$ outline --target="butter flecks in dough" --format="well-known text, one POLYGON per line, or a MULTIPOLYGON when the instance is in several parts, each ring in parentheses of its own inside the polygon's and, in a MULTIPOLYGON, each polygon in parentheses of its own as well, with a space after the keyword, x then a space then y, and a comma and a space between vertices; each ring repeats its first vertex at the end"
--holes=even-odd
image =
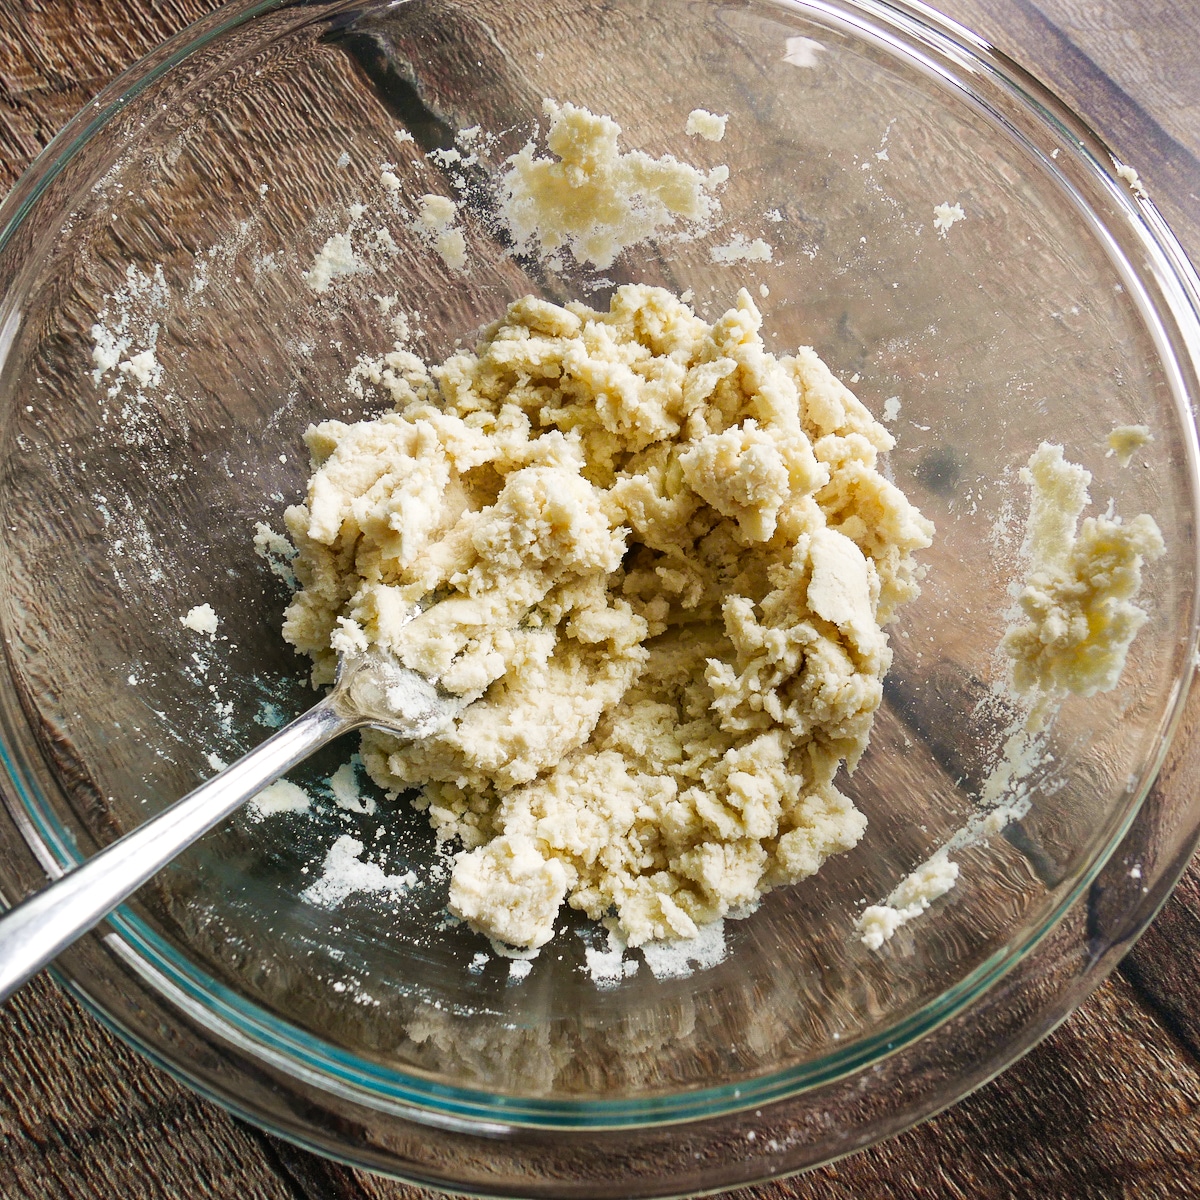
POLYGON ((1047 700, 1068 693, 1089 696, 1112 689, 1119 679, 1130 646, 1148 614, 1131 601, 1141 586, 1142 561, 1156 559, 1165 551, 1161 533, 1152 517, 1144 513, 1125 524, 1119 517, 1098 516, 1078 521, 1089 500, 1090 472, 1065 460, 1062 447, 1042 442, 1021 472, 1021 480, 1031 487, 1031 511, 1025 547, 1031 563, 1018 599, 1019 616, 1011 623, 1001 646, 1011 660, 1013 686, 1021 695, 1035 692, 1047 700))
POLYGON ((620 126, 608 116, 598 116, 581 107, 546 99, 543 107, 549 123, 546 141, 553 157, 540 157, 532 140, 508 161, 500 210, 519 250, 531 251, 537 242, 543 255, 552 255, 565 246, 577 261, 605 270, 623 250, 671 228, 679 220, 704 228, 721 208, 712 190, 728 178, 728 169, 722 166, 703 172, 668 155, 656 159, 639 150, 624 152, 619 148, 620 126))
POLYGON ((866 821, 832 782, 843 761, 853 767, 865 747, 891 653, 880 627, 917 589, 912 551, 928 545, 933 528, 875 468, 893 439, 809 348, 776 358, 761 343, 759 314, 746 291, 711 327, 666 290, 628 285, 617 290, 607 313, 524 297, 475 346, 427 372, 411 356, 383 382, 398 410, 356 425, 327 421, 307 432, 314 468, 306 503, 287 510, 301 588, 287 611, 285 636, 314 659, 314 682, 332 679, 336 649, 381 643, 452 691, 481 697, 441 733, 408 747, 374 731, 363 736, 363 760, 372 777, 389 791, 415 790, 441 836, 462 840, 450 891, 450 907, 484 934, 520 947, 543 945, 563 899, 597 920, 613 912, 628 943, 681 938, 772 888, 802 879, 860 839, 866 821))

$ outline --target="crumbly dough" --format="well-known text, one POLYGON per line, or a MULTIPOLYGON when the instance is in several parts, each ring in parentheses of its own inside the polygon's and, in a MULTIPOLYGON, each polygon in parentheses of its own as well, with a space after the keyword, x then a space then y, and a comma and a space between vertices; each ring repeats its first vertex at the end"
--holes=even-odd
POLYGON ((941 851, 908 875, 882 905, 872 905, 865 909, 856 922, 862 943, 870 949, 878 950, 891 938, 900 927, 919 916, 930 908, 931 904, 952 889, 959 877, 959 865, 949 860, 946 851, 941 851))
POLYGON ((1019 699, 1032 700, 1025 717, 1010 727, 1002 755, 980 788, 980 809, 951 839, 901 882, 884 903, 867 907, 856 922, 862 943, 876 951, 901 927, 919 916, 955 885, 960 870, 948 854, 977 844, 1028 812, 1031 801, 1026 788, 1017 786, 1043 760, 1046 745, 1038 738, 1066 694, 1092 695, 1116 686, 1134 637, 1146 618, 1145 612, 1130 602, 1140 587, 1142 561, 1163 553, 1162 538, 1153 519, 1145 514, 1126 525, 1117 517, 1089 518, 1078 528, 1079 517, 1089 501, 1090 472, 1065 460, 1062 446, 1042 443, 1020 474, 1032 493, 1024 547, 1030 565, 1015 615, 1000 645, 1009 657, 1013 690, 1019 699))
POLYGON ((947 202, 935 206, 934 212, 934 227, 943 237, 954 224, 961 220, 965 219, 965 213, 959 203, 951 204, 947 202))
POLYGON ((1089 696, 1115 687, 1131 644, 1148 615, 1131 601, 1140 588, 1142 561, 1157 559, 1165 548, 1154 518, 1144 513, 1126 524, 1117 516, 1090 517, 1077 524, 1089 500, 1090 473, 1084 467, 1065 461, 1062 446, 1042 442, 1021 472, 1021 480, 1031 487, 1031 509, 1025 547, 1031 562, 1018 602, 1020 615, 1010 626, 1001 645, 1011 660, 1013 685, 1018 693, 1052 697, 1070 693, 1089 696))
POLYGON ((455 270, 463 270, 467 263, 466 243, 462 231, 453 227, 458 213, 457 205, 447 197, 435 194, 427 194, 421 197, 417 218, 419 230, 430 238, 438 254, 448 266, 455 270))
POLYGON ((710 141, 717 142, 721 141, 724 137, 729 114, 720 115, 711 113, 703 109, 695 109, 690 112, 686 123, 685 132, 690 136, 698 136, 710 141))
POLYGON ((554 157, 539 157, 532 141, 510 159, 499 210, 519 250, 530 251, 538 244, 543 255, 553 255, 562 248, 569 249, 576 261, 607 269, 623 250, 672 227, 678 219, 702 229, 721 208, 712 191, 728 179, 728 168, 720 165, 705 173, 668 155, 655 159, 641 151, 622 152, 619 147, 621 127, 608 116, 597 116, 583 107, 546 100, 543 107, 549 122, 546 143, 554 157))
POLYGON ((199 633, 215 635, 219 624, 219 617, 208 602, 200 605, 193 606, 185 615, 180 618, 180 623, 187 628, 199 633))
POLYGON ((478 342, 427 373, 415 356, 398 353, 382 377, 397 410, 357 425, 327 420, 306 433, 314 464, 306 502, 286 511, 300 587, 286 614, 285 637, 314 659, 314 683, 331 681, 337 652, 380 643, 451 691, 478 699, 441 733, 409 746, 374 731, 363 736, 363 760, 373 779, 394 792, 413 789, 442 837, 460 839, 449 906, 485 935, 529 949, 546 943, 563 900, 597 920, 612 913, 629 944, 694 936, 698 928, 777 886, 801 880, 860 839, 866 820, 833 783, 863 753, 891 654, 882 626, 918 590, 913 552, 931 543, 932 526, 876 468, 894 440, 808 347, 778 359, 762 345, 759 314, 747 292, 711 326, 666 290, 632 284, 617 289, 608 312, 523 297, 478 342))
POLYGON ((1108 449, 1106 456, 1115 455, 1122 468, 1129 466, 1135 453, 1154 440, 1150 428, 1143 424, 1115 426, 1107 437, 1108 449))

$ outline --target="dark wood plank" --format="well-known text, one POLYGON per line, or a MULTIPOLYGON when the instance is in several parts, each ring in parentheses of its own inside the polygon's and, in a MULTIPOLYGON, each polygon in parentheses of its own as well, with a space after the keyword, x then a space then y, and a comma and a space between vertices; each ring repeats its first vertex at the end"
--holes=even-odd
POLYGON ((1110 80, 1119 80, 1126 95, 1193 156, 1200 152, 1200 61, 1195 53, 1200 44, 1200 27, 1194 6, 1150 0, 1128 0, 1118 5, 1102 0, 1036 0, 1036 8, 1110 80))
POLYGON ((941 9, 987 39, 1054 91, 1101 135, 1122 160, 1134 165, 1181 242, 1194 258, 1200 250, 1200 122, 1187 120, 1200 102, 1200 80, 1196 79, 1200 48, 1200 23, 1192 6, 1164 4, 1156 0, 1008 0, 942 0, 941 9))
POLYGON ((1194 1196, 1200 1191, 1200 1081, 1190 1060, 1135 998, 1128 983, 1118 977, 1105 985, 1045 1043, 998 1079, 946 1113, 895 1140, 811 1175, 812 1191, 757 1189, 755 1200, 922 1196, 1000 1200, 1003 1196, 1076 1197, 1097 1200, 1130 1196, 1168 1198, 1194 1196))
POLYGON ((302 1196, 273 1162, 271 1148, 225 1113, 149 1066, 44 976, 37 978, 0 1011, 0 1195, 10 1200, 88 1200, 92 1197, 209 1200, 296 1200, 302 1196))
POLYGON ((1200 964, 1196 951, 1200 943, 1200 866, 1194 860, 1155 921, 1122 962, 1119 971, 1136 990, 1141 1000, 1189 1051, 1195 1061, 1200 1063, 1200 1016, 1195 999, 1200 992, 1200 964))

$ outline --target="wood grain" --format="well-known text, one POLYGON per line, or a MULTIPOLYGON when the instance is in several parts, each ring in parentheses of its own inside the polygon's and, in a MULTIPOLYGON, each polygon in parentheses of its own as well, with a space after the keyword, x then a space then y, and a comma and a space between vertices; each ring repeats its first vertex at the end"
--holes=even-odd
MULTIPOLYGON (((1096 1197, 1180 1197, 1200 1195, 1200 947, 1200 872, 1194 864, 1158 919, 1112 979, 1037 1050, 974 1096, 908 1134, 808 1176, 729 1194, 741 1200, 847 1200, 851 1197, 1096 1197)), ((0 1012, 0 1195, 6 1199, 133 1200, 156 1197, 304 1200, 417 1200, 431 1194, 317 1158, 239 1122, 136 1056, 54 984, 42 977, 0 1012)), ((1200 17, 1191 7, 1147 0, 953 0, 942 7, 1020 61, 1090 120, 1122 158, 1135 164, 1189 252, 1200 249, 1200 17)), ((116 73, 177 30, 217 6, 210 0, 38 0, 0 0, 0 189, 5 189, 64 122, 116 73)))
POLYGON ((287 1200, 292 1194, 272 1163, 261 1138, 159 1071, 153 1070, 44 977, 35 980, 5 1009, 0 1027, 0 1059, 4 1064, 0 1089, 0 1195, 10 1198, 80 1200, 84 1197, 176 1196, 182 1173, 194 1177, 194 1195, 209 1197, 241 1196, 255 1200, 287 1200))

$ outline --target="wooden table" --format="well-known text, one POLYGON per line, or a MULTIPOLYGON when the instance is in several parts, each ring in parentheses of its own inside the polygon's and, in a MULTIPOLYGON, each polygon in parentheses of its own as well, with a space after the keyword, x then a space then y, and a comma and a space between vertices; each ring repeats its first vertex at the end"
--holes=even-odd
MULTIPOLYGON (((893 1141, 801 1178, 735 1193, 744 1200, 886 1197, 1188 1197, 1200 1195, 1200 872, 1195 863, 1160 916, 1110 980, 1048 1040, 1000 1078, 948 1112, 893 1141)), ((235 1198, 242 1200, 410 1200, 430 1193, 375 1178, 314 1157, 228 1116, 138 1058, 43 976, 0 1011, 0 1196, 7 1200, 139 1200, 144 1197, 235 1198)), ((1032 70, 1096 127, 1124 160, 1132 161, 1192 258, 1200 256, 1200 10, 1181 0, 942 0, 942 8, 1032 70)), ((192 20, 216 7, 215 0, 0 0, 0 191, 6 190, 58 128, 120 70, 192 20)))

